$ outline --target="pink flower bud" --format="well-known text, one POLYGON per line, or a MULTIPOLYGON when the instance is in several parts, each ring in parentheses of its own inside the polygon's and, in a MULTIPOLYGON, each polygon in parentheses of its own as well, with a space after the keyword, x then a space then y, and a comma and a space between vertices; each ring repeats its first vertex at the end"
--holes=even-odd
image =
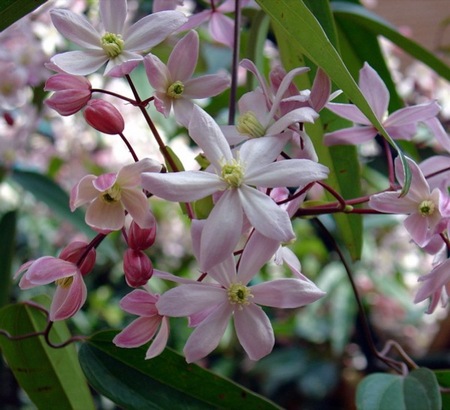
POLYGON ((150 259, 146 254, 139 250, 127 249, 124 255, 123 264, 124 271, 127 284, 131 287, 139 287, 145 285, 150 278, 153 274, 153 266, 150 259))
POLYGON ((44 102, 49 107, 57 111, 61 115, 66 116, 74 114, 83 108, 91 98, 91 84, 86 78, 63 73, 59 73, 50 77, 46 82, 44 90, 47 91, 56 91, 53 95, 44 102))
POLYGON ((78 265, 80 258, 85 252, 88 244, 84 242, 80 241, 75 241, 66 246, 61 252, 59 256, 60 259, 77 264, 80 271, 83 276, 90 272, 93 268, 95 263, 96 257, 96 253, 95 248, 91 248, 87 254, 82 262, 78 265))
POLYGON ((118 110, 109 102, 99 99, 93 99, 88 102, 85 110, 84 111, 84 116, 88 124, 97 130, 104 133, 113 135, 122 133, 124 129, 124 119, 118 110))
POLYGON ((153 217, 153 225, 149 228, 143 229, 133 220, 128 231, 127 243, 130 248, 134 250, 144 250, 152 246, 155 241, 157 228, 156 222, 153 217))

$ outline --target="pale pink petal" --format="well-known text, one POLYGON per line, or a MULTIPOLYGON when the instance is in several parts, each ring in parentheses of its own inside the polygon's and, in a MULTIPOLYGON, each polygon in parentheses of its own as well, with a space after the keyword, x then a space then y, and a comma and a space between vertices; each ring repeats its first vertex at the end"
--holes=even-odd
POLYGON ((284 278, 258 284, 250 288, 253 296, 253 302, 261 305, 279 308, 297 308, 314 302, 324 296, 325 292, 321 291, 312 281, 306 281, 294 278, 284 278))
POLYGON ((309 279, 301 273, 301 266, 300 262, 298 258, 292 250, 285 246, 280 247, 278 252, 279 256, 282 260, 289 268, 293 275, 299 279, 309 281, 309 279))
POLYGON ((450 153, 450 137, 447 133, 443 127, 441 122, 436 118, 431 118, 423 122, 430 128, 430 129, 433 133, 436 139, 443 149, 450 153))
POLYGON ((113 173, 107 173, 99 176, 95 179, 92 182, 92 184, 97 191, 97 196, 113 187, 113 186, 116 182, 117 178, 117 174, 113 173))
POLYGON ((126 0, 114 0, 114 4, 111 3, 111 0, 100 0, 100 13, 105 31, 116 34, 122 34, 127 13, 127 4, 126 0))
POLYGON ((35 261, 36 260, 30 260, 21 265, 14 274, 13 277, 14 281, 15 280, 22 274, 25 273, 28 269, 35 261))
POLYGON ((143 60, 148 80, 153 88, 157 91, 166 94, 168 87, 174 82, 165 64, 156 56, 152 54, 148 54, 143 60))
POLYGON ((166 317, 162 317, 160 328, 158 332, 152 342, 146 353, 145 359, 150 359, 155 357, 162 353, 166 346, 168 341, 169 333, 169 322, 166 317))
POLYGON ((318 112, 325 106, 328 101, 330 97, 331 87, 331 82, 329 78, 324 71, 318 67, 311 90, 310 97, 310 102, 311 106, 314 110, 318 112))
POLYGON ((57 258, 48 256, 44 256, 32 262, 19 283, 20 288, 25 289, 37 286, 49 284, 59 279, 72 277, 78 274, 78 267, 73 263, 57 258))
POLYGON ((227 162, 231 160, 232 156, 230 148, 218 125, 211 116, 198 106, 194 106, 192 113, 192 118, 189 125, 189 135, 203 151, 209 160, 217 170, 221 170, 221 161, 227 162))
POLYGON ((209 30, 213 39, 218 42, 226 45, 231 48, 233 47, 234 39, 234 21, 230 18, 220 13, 216 12, 212 14, 209 24, 209 30))
POLYGON ((220 190, 226 189, 227 185, 216 174, 200 171, 185 171, 181 172, 161 173, 142 173, 142 187, 157 196, 170 201, 183 202, 189 202, 194 201, 212 194, 220 190))
POLYGON ((237 336, 240 343, 251 360, 258 360, 267 355, 272 351, 275 340, 271 323, 267 316, 261 308, 252 303, 242 309, 243 310, 235 309, 234 314, 234 324, 237 336))
POLYGON ((187 80, 193 75, 197 63, 199 51, 199 38, 196 31, 191 31, 177 43, 173 49, 168 60, 167 67, 172 77, 173 81, 180 81, 184 83, 187 80))
POLYGON ((175 317, 181 317, 188 316, 222 303, 228 303, 227 293, 226 290, 217 285, 196 282, 196 284, 184 284, 169 290, 161 295, 156 305, 161 315, 175 317))
POLYGON ((85 220, 87 224, 96 230, 103 231, 112 231, 119 230, 123 227, 125 220, 125 216, 124 209, 121 203, 116 201, 116 202, 109 203, 101 198, 97 198, 91 203, 86 212, 85 220))
POLYGON ((123 50, 117 57, 109 59, 105 68, 104 73, 105 76, 116 77, 122 77, 126 75, 131 73, 140 63, 143 59, 143 56, 134 52, 123 50))
POLYGON ((64 320, 75 315, 85 303, 87 295, 87 290, 81 274, 79 273, 73 276, 73 282, 66 288, 61 286, 57 286, 50 309, 49 318, 51 321, 64 320))
POLYGON ((203 271, 207 271, 212 267, 226 258, 234 251, 240 237, 243 224, 243 213, 239 194, 234 190, 227 190, 216 204, 208 217, 203 230, 201 239, 200 258, 200 266, 203 271))
POLYGON ((232 308, 227 300, 224 302, 216 309, 204 320, 198 325, 190 336, 183 350, 187 362, 190 363, 201 359, 213 351, 218 345, 225 331, 230 319, 232 312, 232 308))
POLYGON ((370 208, 374 209, 381 212, 391 213, 398 214, 409 214, 418 211, 418 206, 417 202, 407 197, 399 198, 399 192, 386 192, 371 196, 368 204, 370 208))
POLYGON ((168 97, 166 93, 156 92, 154 102, 156 110, 165 116, 167 118, 169 117, 172 106, 172 102, 174 101, 172 98, 168 97))
POLYGON ((86 48, 102 50, 100 44, 100 35, 84 16, 75 13, 69 10, 63 9, 54 9, 50 11, 51 20, 53 24, 62 35, 76 44, 86 48))
POLYGON ((154 317, 139 317, 133 321, 114 337, 113 342, 116 346, 126 348, 134 348, 143 345, 152 339, 156 333, 161 322, 161 317, 156 316, 154 317))
POLYGON ((272 94, 272 93, 268 87, 264 77, 261 74, 256 66, 251 60, 247 59, 243 59, 240 63, 240 66, 253 73, 257 78, 260 86, 263 91, 264 96, 266 97, 266 102, 268 98, 269 99, 272 94))
POLYGON ((370 121, 367 118, 359 109, 359 108, 354 105, 350 104, 336 103, 327 103, 326 108, 339 116, 349 120, 357 124, 366 125, 371 125, 370 121))
POLYGON ((421 247, 425 246, 428 242, 434 232, 429 229, 428 218, 421 215, 421 214, 417 212, 408 216, 405 220, 404 225, 413 240, 421 247))
POLYGON ((279 187, 283 186, 294 187, 303 187, 309 183, 327 178, 329 171, 327 167, 307 159, 290 159, 270 163, 247 174, 245 178, 246 184, 261 187, 279 187))
POLYGON ((121 200, 125 208, 129 213, 136 223, 143 229, 147 228, 151 228, 154 224, 154 218, 149 208, 148 200, 142 191, 137 189, 134 190, 128 189, 126 190, 122 190, 121 195, 121 200))
POLYGON ((182 98, 172 100, 175 118, 177 122, 187 128, 191 119, 192 115, 192 111, 194 104, 189 99, 182 98))
POLYGON ((153 316, 159 313, 158 312, 155 306, 156 302, 158 301, 158 297, 146 291, 140 289, 136 289, 131 292, 121 299, 120 304, 121 309, 122 309, 128 313, 140 316, 153 316))
POLYGON ((77 184, 72 188, 70 196, 70 208, 72 212, 78 207, 83 205, 92 201, 99 195, 99 191, 94 187, 93 182, 97 177, 94 175, 87 175, 81 179, 78 184, 77 184))
POLYGON ((245 214, 254 228, 265 236, 270 237, 281 242, 287 242, 295 238, 290 219, 286 211, 282 209, 269 197, 253 188, 243 185, 238 191, 245 214))
POLYGON ((266 130, 266 135, 275 135, 280 133, 286 129, 290 126, 297 123, 313 123, 318 118, 318 114, 311 108, 307 107, 302 107, 289 112, 279 119, 266 130))
POLYGON ((376 71, 367 63, 365 63, 359 74, 359 86, 361 90, 378 119, 381 120, 387 111, 389 102, 389 92, 386 86, 376 71))
POLYGON ((385 127, 392 126, 402 126, 421 121, 427 120, 434 117, 439 113, 440 109, 439 105, 434 101, 425 103, 403 108, 396 111, 389 116, 384 123, 385 127))
POLYGON ((217 264, 208 271, 208 275, 218 282, 221 285, 227 289, 231 283, 235 278, 236 274, 236 270, 235 261, 233 255, 230 253, 228 257, 224 259, 221 263, 217 264))
POLYGON ((160 43, 187 21, 187 19, 183 13, 176 11, 162 11, 145 16, 127 29, 124 35, 125 48, 130 51, 142 51, 147 50, 160 43))
POLYGON ((210 74, 191 79, 184 83, 185 87, 183 94, 183 98, 195 99, 206 98, 215 96, 219 94, 229 87, 230 83, 230 79, 228 75, 222 74, 210 74))
POLYGON ((51 58, 51 62, 57 66, 61 70, 70 74, 84 76, 95 72, 108 61, 108 57, 102 49, 97 50, 86 50, 88 51, 79 50, 66 52, 56 55, 51 58))
POLYGON ((421 276, 418 280, 423 283, 419 289, 414 299, 414 303, 418 303, 432 296, 435 292, 439 291, 450 282, 450 259, 447 259, 442 263, 435 267, 429 274, 421 276))
POLYGON ((324 143, 326 146, 337 145, 346 145, 350 144, 354 145, 366 142, 376 137, 377 131, 374 127, 370 126, 357 126, 355 127, 347 128, 325 134, 324 137, 324 143))
MULTIPOLYGON (((425 199, 430 195, 430 189, 428 183, 425 178, 421 170, 417 164, 412 160, 410 158, 406 158, 409 168, 411 172, 411 183, 410 188, 408 192, 407 197, 412 199, 419 203, 425 199)), ((395 160, 395 169, 396 177, 402 187, 404 184, 404 173, 402 164, 398 156, 395 160)))
POLYGON ((162 168, 161 164, 157 161, 149 158, 145 158, 130 165, 123 166, 118 173, 116 182, 123 188, 128 187, 135 187, 141 184, 141 172, 159 172, 162 168))
POLYGON ((202 11, 194 14, 190 16, 189 15, 188 21, 181 26, 179 30, 180 32, 182 31, 186 31, 197 27, 204 22, 208 20, 213 11, 209 10, 204 10, 202 11))
POLYGON ((223 134, 230 145, 236 145, 247 139, 248 139, 248 135, 246 135, 239 133, 234 125, 221 125, 220 127, 223 133, 223 134))
POLYGON ((251 178, 262 167, 273 162, 278 156, 287 142, 289 137, 274 137, 270 137, 258 138, 249 140, 242 144, 239 150, 239 158, 241 162, 245 164, 246 169, 245 180, 249 174, 251 178))

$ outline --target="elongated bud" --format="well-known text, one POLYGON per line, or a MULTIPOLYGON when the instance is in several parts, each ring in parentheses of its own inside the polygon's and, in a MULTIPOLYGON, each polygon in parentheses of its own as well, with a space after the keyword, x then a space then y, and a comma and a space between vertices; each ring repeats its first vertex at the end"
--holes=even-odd
POLYGON ((93 269, 96 259, 96 252, 94 248, 91 248, 83 260, 79 263, 81 257, 86 251, 88 244, 84 242, 80 241, 74 241, 65 247, 61 252, 59 256, 60 259, 77 264, 80 271, 82 275, 86 275, 88 273, 93 269))
POLYGON ((139 250, 127 249, 124 255, 123 264, 124 271, 127 284, 131 287, 138 287, 142 286, 146 284, 153 274, 153 266, 150 259, 146 254, 139 250))
POLYGON ((83 113, 87 123, 97 130, 104 133, 113 135, 122 133, 124 129, 124 120, 120 112, 109 102, 99 99, 94 99, 89 101, 83 113))
POLYGON ((49 107, 57 111, 61 115, 66 116, 71 115, 81 110, 91 98, 91 83, 86 78, 63 73, 59 73, 50 77, 46 82, 44 90, 47 91, 56 91, 53 95, 44 102, 49 107))
POLYGON ((149 228, 142 228, 133 220, 128 231, 127 243, 130 248, 134 250, 144 250, 152 246, 155 241, 157 229, 156 222, 153 217, 153 225, 149 228))

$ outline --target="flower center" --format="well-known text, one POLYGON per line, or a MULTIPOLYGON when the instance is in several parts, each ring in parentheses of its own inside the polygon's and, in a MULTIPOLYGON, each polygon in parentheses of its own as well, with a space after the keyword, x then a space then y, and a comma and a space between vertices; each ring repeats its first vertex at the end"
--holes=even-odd
POLYGON ((182 95, 184 91, 184 84, 180 81, 176 81, 168 87, 167 91, 167 95, 172 98, 176 99, 181 98, 182 95))
POLYGON ((261 137, 265 135, 265 129, 256 117, 252 111, 249 111, 242 115, 238 118, 236 128, 239 133, 247 135, 254 138, 261 137))
POLYGON ((124 42, 121 35, 112 33, 106 32, 101 39, 101 45, 106 54, 111 58, 115 58, 122 53, 124 46, 124 42))
POLYGON ((422 216, 427 217, 425 216, 430 216, 434 213, 435 209, 435 203, 429 200, 425 200, 421 202, 419 206, 419 212, 422 216))
POLYGON ((121 197, 121 190, 119 185, 115 184, 113 186, 103 193, 102 198, 108 203, 110 203, 120 201, 121 197))
POLYGON ((242 305, 247 305, 250 303, 248 299, 253 297, 249 288, 243 285, 241 282, 231 284, 229 288, 227 293, 228 295, 228 299, 231 304, 238 304, 240 309, 242 309, 242 305))
POLYGON ((71 275, 70 277, 62 278, 55 281, 55 284, 65 289, 66 289, 71 286, 71 285, 73 282, 73 278, 71 275))
POLYGON ((244 169, 241 163, 234 159, 230 161, 232 162, 227 163, 222 166, 221 176, 223 181, 224 181, 230 186, 228 187, 237 188, 242 184, 244 176, 244 169))

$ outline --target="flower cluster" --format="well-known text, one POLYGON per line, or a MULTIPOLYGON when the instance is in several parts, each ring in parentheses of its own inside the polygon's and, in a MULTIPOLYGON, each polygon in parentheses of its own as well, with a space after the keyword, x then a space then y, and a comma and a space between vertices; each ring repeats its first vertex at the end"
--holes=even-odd
MULTIPOLYGON (((398 183, 369 197, 346 200, 325 183, 331 172, 319 159, 305 126, 316 122, 323 108, 354 122, 354 126, 325 134, 324 145, 359 144, 375 138, 379 132, 355 105, 331 102, 338 93, 331 93, 330 81, 322 70, 317 71, 311 90, 301 90, 294 83, 295 77, 304 75, 310 69, 300 66, 288 72, 278 66, 271 70, 268 81, 251 60, 241 60, 240 68, 256 77, 259 86, 243 94, 238 101, 238 119, 221 125, 197 101, 217 96, 231 86, 230 76, 221 72, 195 76, 201 40, 194 29, 208 20, 212 39, 223 44, 233 47, 234 23, 225 13, 234 12, 235 1, 228 0, 187 18, 182 12, 174 10, 181 1, 154 2, 154 12, 128 26, 126 0, 100 0, 100 25, 94 26, 85 17, 68 10, 56 9, 51 12, 52 22, 61 34, 82 49, 53 55, 50 66, 57 72, 47 80, 45 89, 54 93, 46 101, 47 106, 66 117, 82 111, 87 124, 102 133, 120 136, 134 161, 113 172, 85 175, 73 188, 70 195, 70 209, 86 207, 85 222, 99 235, 89 244, 73 242, 57 258, 43 257, 23 265, 16 274, 23 274, 19 286, 24 289, 53 282, 57 287, 50 313, 50 320, 61 320, 73 316, 85 303, 87 292, 83 277, 92 271, 96 248, 110 232, 121 231, 128 248, 122 257, 126 284, 133 289, 119 304, 124 311, 139 316, 114 338, 116 346, 131 348, 153 341, 146 355, 147 360, 161 353, 169 340, 169 317, 186 317, 193 330, 184 348, 186 360, 192 362, 203 358, 216 349, 232 317, 238 340, 251 360, 258 360, 273 351, 275 337, 269 317, 261 306, 282 309, 300 308, 321 298, 326 294, 301 272, 300 261, 287 245, 297 239, 291 220, 297 216, 353 211, 352 204, 367 203, 366 212, 407 214, 404 224, 414 241, 426 251, 438 255, 432 272, 424 277, 415 302, 431 298, 430 312, 441 299, 446 302, 449 282, 448 260, 441 256, 450 245, 447 235, 450 219, 447 170, 450 162, 448 157, 419 165, 407 158, 412 177, 411 187, 404 197, 399 195, 406 179, 400 160, 395 160, 395 173, 398 183), (192 246, 200 277, 196 279, 180 277, 154 267, 147 252, 158 239, 156 221, 151 209, 152 203, 161 200, 181 203, 190 221, 192 246), (203 155, 198 169, 184 170, 180 159, 167 147, 147 109, 152 104, 166 119, 172 115, 203 155), (102 93, 130 105, 142 114, 164 158, 139 158, 125 134, 125 119, 119 106, 96 96, 102 93), (123 78, 131 87, 134 98, 125 97, 112 91, 93 88, 88 76, 106 65, 102 76, 123 78), (288 266, 291 275, 265 280, 259 274, 272 259, 288 266), (141 64, 153 94, 144 98, 139 95, 130 75, 141 64), (320 202, 316 207, 303 202, 320 194, 319 186, 329 191, 341 206, 320 202), (166 63, 152 49, 170 37, 166 44, 175 43, 166 63), (160 294, 152 293, 151 284, 154 277, 164 281, 170 289, 160 294), (205 212, 198 212, 196 205, 204 200, 209 204, 205 212)), ((412 139, 419 123, 424 123, 442 142, 448 138, 436 119, 440 107, 433 101, 387 114, 389 95, 386 87, 375 71, 367 63, 360 72, 360 88, 377 117, 394 139, 412 139)), ((241 1, 241 7, 250 6, 251 1, 241 1)))

